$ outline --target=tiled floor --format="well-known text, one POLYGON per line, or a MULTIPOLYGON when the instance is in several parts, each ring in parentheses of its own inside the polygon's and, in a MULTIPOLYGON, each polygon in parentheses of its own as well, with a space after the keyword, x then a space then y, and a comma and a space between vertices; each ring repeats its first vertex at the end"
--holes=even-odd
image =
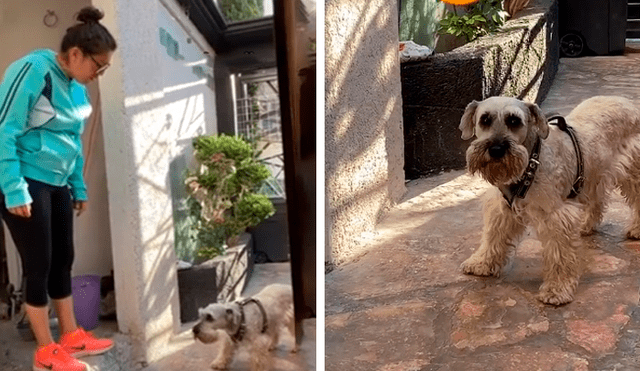
MULTIPOLYGON (((207 345, 194 341, 191 331, 192 324, 185 324, 179 334, 174 337, 173 341, 179 350, 164 359, 149 364, 143 369, 150 371, 176 371, 207 370, 217 351, 217 347, 213 345, 207 345)), ((14 323, 10 321, 0 321, 0 371, 24 371, 31 370, 32 355, 36 344, 32 341, 24 341, 20 336, 14 323)), ((287 339, 283 340, 282 346, 275 352, 274 371, 315 371, 315 354, 316 350, 315 335, 315 319, 308 319, 303 322, 304 336, 298 353, 292 354, 286 351, 287 339)), ((101 321, 100 327, 92 331, 98 336, 112 338, 118 343, 115 349, 103 356, 84 358, 92 367, 92 371, 131 371, 128 360, 129 356, 125 336, 117 332, 117 325, 115 321, 101 321)), ((264 286, 271 283, 291 283, 289 263, 268 263, 255 266, 254 271, 243 293, 244 297, 255 294, 264 286)), ((245 370, 247 365, 247 355, 240 354, 238 358, 231 366, 229 370, 236 371, 245 370)))

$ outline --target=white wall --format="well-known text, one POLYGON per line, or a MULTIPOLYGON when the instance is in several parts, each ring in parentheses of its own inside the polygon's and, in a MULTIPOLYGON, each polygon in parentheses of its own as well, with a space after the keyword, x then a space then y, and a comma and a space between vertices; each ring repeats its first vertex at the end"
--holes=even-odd
MULTIPOLYGON (((111 242, 110 237, 102 128, 99 112, 98 82, 92 82, 88 87, 95 113, 88 120, 83 137, 86 163, 85 174, 89 199, 88 210, 81 216, 74 219, 75 260, 72 275, 87 274, 108 275, 112 269, 111 242)), ((91 4, 89 0, 70 1, 62 0, 38 0, 32 1, 0 0, 0 33, 3 44, 3 51, 0 55, 0 74, 4 71, 11 63, 34 49, 49 48, 57 51, 67 28, 74 24, 74 16, 81 7, 91 4), (58 22, 52 27, 47 27, 43 21, 49 10, 57 14, 58 22)), ((7 247, 9 258, 10 281, 16 286, 20 284, 20 260, 7 230, 7 247)))
POLYGON ((134 357, 139 361, 150 362, 170 353, 170 339, 179 326, 179 310, 175 262, 173 220, 173 189, 181 167, 187 162, 190 151, 190 138, 197 134, 214 131, 216 125, 214 92, 202 78, 193 73, 194 63, 200 63, 213 54, 173 0, 94 0, 93 4, 107 12, 104 22, 119 42, 118 52, 114 56, 112 66, 101 82, 100 89, 104 122, 109 124, 104 127, 110 221, 115 273, 118 323, 120 330, 132 338, 134 357), (167 47, 160 44, 160 27, 167 29, 178 44, 178 54, 185 58, 176 60, 167 54, 167 47))

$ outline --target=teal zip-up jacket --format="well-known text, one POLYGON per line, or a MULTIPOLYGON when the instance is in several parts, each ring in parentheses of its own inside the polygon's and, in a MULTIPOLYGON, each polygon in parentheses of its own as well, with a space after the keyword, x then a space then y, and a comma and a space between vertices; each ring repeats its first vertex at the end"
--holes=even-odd
POLYGON ((87 200, 86 187, 82 174, 83 162, 81 137, 86 120, 92 111, 85 86, 68 77, 56 61, 56 55, 53 50, 44 49, 34 51, 10 65, 7 69, 0 87, 0 189, 5 198, 6 208, 24 205, 32 202, 24 177, 56 186, 68 186, 75 201, 83 201, 87 200))

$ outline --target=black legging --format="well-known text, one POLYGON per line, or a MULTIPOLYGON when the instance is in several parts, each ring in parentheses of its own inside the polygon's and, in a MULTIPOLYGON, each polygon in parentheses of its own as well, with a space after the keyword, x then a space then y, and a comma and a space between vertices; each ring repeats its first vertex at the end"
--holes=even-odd
POLYGON ((71 269, 74 257, 73 234, 73 210, 70 192, 67 186, 57 187, 30 179, 26 179, 33 202, 31 206, 31 218, 26 218, 9 213, 2 197, 1 206, 2 214, 21 257, 25 284, 25 300, 27 304, 38 307, 45 306, 48 302, 48 296, 54 299, 62 299, 71 296, 71 269))

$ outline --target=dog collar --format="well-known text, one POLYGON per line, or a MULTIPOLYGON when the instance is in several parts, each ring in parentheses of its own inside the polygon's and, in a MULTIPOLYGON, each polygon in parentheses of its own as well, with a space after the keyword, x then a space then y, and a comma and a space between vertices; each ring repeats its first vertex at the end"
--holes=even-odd
POLYGON ((525 197, 535 177, 535 174, 540 164, 539 160, 539 156, 541 145, 541 140, 538 136, 531 151, 528 165, 523 175, 518 182, 505 187, 499 187, 510 208, 512 206, 513 202, 516 197, 521 198, 525 197))
POLYGON ((581 150, 574 130, 571 126, 567 125, 565 118, 555 113, 547 114, 547 119, 550 124, 554 124, 561 130, 567 133, 571 139, 576 153, 577 163, 577 173, 576 178, 572 186, 570 193, 566 198, 575 198, 581 191, 584 185, 584 171, 583 160, 581 150))
POLYGON ((260 301, 254 298, 248 298, 243 300, 235 303, 239 305, 240 315, 240 322, 237 332, 230 338, 235 342, 241 342, 246 332, 246 324, 244 312, 244 306, 250 303, 255 303, 258 307, 263 317, 263 326, 261 332, 264 333, 267 331, 268 327, 267 315, 265 310, 263 306, 260 301))

